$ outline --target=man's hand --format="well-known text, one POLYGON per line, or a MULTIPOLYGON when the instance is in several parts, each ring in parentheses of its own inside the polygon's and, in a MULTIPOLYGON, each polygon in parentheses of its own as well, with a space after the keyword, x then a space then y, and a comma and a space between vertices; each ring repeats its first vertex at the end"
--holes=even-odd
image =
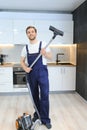
POLYGON ((24 69, 26 73, 29 73, 32 69, 33 68, 27 67, 24 69))
POLYGON ((25 63, 25 57, 21 57, 21 58, 20 62, 22 67, 26 73, 29 73, 32 69, 32 68, 27 66, 25 63))
POLYGON ((40 55, 46 56, 46 52, 45 48, 42 48, 40 52, 42 54, 40 55))
POLYGON ((51 52, 46 52, 46 49, 44 48, 42 48, 40 52, 41 54, 41 55, 50 60, 51 58, 52 60, 52 56, 51 52))

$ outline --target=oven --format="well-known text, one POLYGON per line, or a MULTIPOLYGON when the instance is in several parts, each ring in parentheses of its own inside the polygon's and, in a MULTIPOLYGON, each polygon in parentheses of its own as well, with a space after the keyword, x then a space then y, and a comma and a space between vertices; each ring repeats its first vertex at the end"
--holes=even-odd
POLYGON ((26 72, 21 68, 23 67, 13 67, 13 84, 14 88, 23 88, 27 87, 26 82, 26 72))

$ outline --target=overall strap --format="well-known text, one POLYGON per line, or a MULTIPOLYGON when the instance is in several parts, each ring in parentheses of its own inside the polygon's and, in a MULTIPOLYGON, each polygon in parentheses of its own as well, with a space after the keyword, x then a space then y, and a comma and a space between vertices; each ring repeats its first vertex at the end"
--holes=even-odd
POLYGON ((26 45, 27 57, 27 64, 28 62, 28 45, 26 45))
POLYGON ((42 43, 42 41, 40 41, 39 50, 39 54, 41 49, 42 43))
POLYGON ((27 44, 26 47, 27 55, 29 53, 28 46, 27 44))
MULTIPOLYGON (((40 41, 39 50, 39 54, 41 49, 42 43, 42 41, 40 41)), ((27 55, 29 53, 28 46, 27 44, 26 47, 27 55)))

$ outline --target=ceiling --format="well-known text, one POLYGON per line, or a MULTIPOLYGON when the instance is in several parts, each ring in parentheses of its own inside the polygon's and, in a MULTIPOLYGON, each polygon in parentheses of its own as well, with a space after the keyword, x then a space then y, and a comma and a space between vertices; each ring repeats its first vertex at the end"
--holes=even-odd
POLYGON ((85 0, 0 0, 0 11, 44 11, 42 12, 46 11, 51 12, 49 11, 56 12, 71 12, 75 10, 78 6, 82 4, 85 0))

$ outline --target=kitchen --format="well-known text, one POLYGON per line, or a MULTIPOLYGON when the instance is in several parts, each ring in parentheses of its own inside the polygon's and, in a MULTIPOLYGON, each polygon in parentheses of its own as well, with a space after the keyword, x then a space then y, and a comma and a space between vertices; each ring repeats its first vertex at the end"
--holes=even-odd
MULTIPOLYGON (((10 44, 10 41, 13 43, 12 41, 14 40, 14 42, 15 44, 13 45, 12 44, 7 45, 8 43, 5 43, 6 46, 2 46, 2 43, 0 47, 0 53, 6 54, 7 56, 4 58, 4 60, 6 63, 13 63, 9 65, 9 64, 4 64, 4 66, 0 66, 0 72, 2 76, 6 72, 6 73, 9 73, 9 77, 8 74, 7 75, 3 76, 5 78, 6 77, 6 82, 5 82, 5 79, 3 80, 3 77, 2 80, 4 83, 8 83, 8 87, 6 87, 6 84, 4 86, 2 90, 2 87, 0 87, 1 93, 0 94, 2 95, 1 99, 3 100, 4 104, 6 103, 6 100, 5 97, 7 98, 8 101, 10 99, 10 95, 14 95, 18 97, 15 97, 16 99, 17 104, 19 103, 20 105, 17 105, 18 108, 16 108, 16 110, 19 109, 18 111, 16 111, 16 115, 15 116, 12 114, 14 116, 13 118, 16 119, 18 114, 19 115, 23 113, 23 111, 28 111, 28 112, 32 113, 31 109, 28 110, 28 106, 29 104, 27 102, 26 100, 28 100, 27 98, 29 97, 27 95, 26 92, 27 92, 27 88, 15 88, 13 87, 13 66, 14 66, 14 64, 19 64, 19 60, 20 60, 20 52, 21 52, 22 47, 24 46, 25 43, 19 44, 19 41, 22 42, 20 41, 19 36, 20 34, 18 34, 17 30, 14 30, 14 36, 13 33, 11 33, 9 32, 9 35, 6 40, 4 39, 5 42, 9 41, 10 44), (22 95, 21 99, 22 98, 23 102, 25 104, 25 108, 21 102, 20 98, 19 98, 18 94, 21 96, 21 93, 23 93, 24 95, 22 95), (6 72, 8 70, 6 69, 6 71, 4 70, 4 67, 6 68, 7 67, 9 68, 11 73, 8 72, 6 72), (26 100, 23 99, 24 96, 25 96, 25 98, 26 100), (17 103, 17 99, 19 100, 17 103), (9 78, 11 81, 9 81, 9 78), (3 94, 5 97, 3 97, 3 94), (8 97, 5 96, 8 95, 8 97), (11 86, 10 83, 12 84, 11 86), (20 109, 20 107, 22 108, 20 109), (13 55, 16 54, 16 55, 13 55)), ((73 37, 73 32, 68 30, 72 30, 73 24, 71 14, 69 14, 66 16, 66 19, 71 20, 67 23, 66 22, 64 23, 64 19, 65 18, 63 14, 61 18, 60 21, 63 21, 62 24, 64 27, 61 26, 61 22, 59 22, 59 24, 61 28, 60 29, 64 29, 65 30, 65 36, 67 34, 69 36, 70 39, 67 38, 65 37, 61 38, 59 37, 55 39, 55 41, 50 45, 50 48, 53 54, 53 58, 52 61, 48 61, 48 68, 52 68, 48 70, 51 72, 51 74, 50 74, 52 77, 50 77, 50 81, 52 81, 52 78, 56 79, 53 82, 50 83, 53 84, 58 84, 58 82, 56 83, 57 79, 59 79, 59 77, 56 72, 57 72, 57 70, 56 69, 58 69, 58 73, 61 70, 63 73, 65 70, 63 70, 61 68, 72 68, 72 67, 75 68, 75 70, 74 71, 76 71, 76 65, 77 65, 76 60, 77 57, 76 57, 77 52, 76 48, 77 48, 77 44, 72 44, 73 43, 73 39, 72 38, 73 37), (73 65, 69 65, 58 64, 58 65, 56 64, 56 57, 58 53, 64 53, 64 55, 60 55, 58 56, 58 60, 60 60, 60 63, 62 63, 62 62, 72 63, 73 65), (55 44, 56 43, 56 40, 60 43, 62 43, 62 44, 55 44), (71 25, 69 27, 65 25, 71 25), (69 34, 66 33, 67 32, 69 31, 69 34), (58 76, 58 78, 56 78, 56 75, 58 76), (65 43, 69 43, 65 45, 65 43), (52 72, 54 75, 52 75, 52 72), (66 28, 68 29, 66 30, 66 28), (54 62, 55 62, 55 65, 54 62)), ((72 88, 72 89, 68 88, 68 90, 65 88, 63 90, 61 90, 61 86, 59 90, 57 90, 58 89, 58 87, 57 88, 56 87, 54 88, 52 84, 51 93, 52 93, 56 95, 53 95, 55 98, 52 98, 52 95, 50 95, 51 101, 52 104, 50 105, 53 106, 53 103, 55 107, 55 109, 53 107, 51 107, 51 113, 53 118, 54 117, 52 120, 53 120, 53 129, 59 128, 64 129, 64 127, 68 130, 69 128, 73 129, 80 128, 80 129, 86 129, 85 120, 87 116, 86 115, 84 120, 84 117, 82 117, 81 121, 83 121, 84 127, 81 126, 79 123, 81 122, 77 121, 77 124, 79 124, 80 126, 79 127, 77 127, 76 123, 75 122, 75 115, 74 115, 74 120, 71 118, 73 115, 69 113, 66 111, 66 116, 69 116, 68 114, 70 114, 70 117, 67 117, 67 119, 64 117, 64 113, 62 114, 61 111, 63 112, 63 110, 61 110, 60 105, 61 107, 67 107, 67 106, 64 101, 66 101, 69 100, 69 103, 68 105, 72 106, 71 108, 71 110, 74 110, 75 109, 75 112, 77 113, 77 110, 83 110, 84 108, 80 107, 82 105, 79 102, 80 108, 78 108, 79 109, 73 108, 72 104, 70 104, 71 101, 74 103, 76 101, 77 104, 78 99, 87 108, 87 107, 83 98, 78 95, 78 92, 77 95, 75 93, 76 92, 76 84, 74 84, 74 88, 72 88), (60 111, 60 114, 59 115, 55 115, 56 113, 55 112, 56 107, 58 106, 59 110, 56 110, 58 112, 60 111), (55 101, 55 99, 58 100, 58 104, 54 104, 55 101), (66 123, 61 126, 60 121, 62 121, 62 123, 66 123), (73 124, 73 126, 72 126, 70 121, 71 121, 76 124, 73 124), (56 118, 59 124, 57 125, 56 118), (60 117, 60 121, 59 121, 58 116, 60 117), (64 119, 67 121, 63 122, 64 119), (61 103, 64 103, 64 104, 61 104, 61 103), (71 99, 70 101, 69 99, 71 99), (64 106, 65 103, 65 106, 64 106), (70 126, 69 123, 70 123, 70 126)), ((10 25, 10 27, 14 25, 18 28, 18 26, 20 31, 21 31, 20 29, 23 29, 22 26, 24 22, 24 20, 21 20, 22 21, 22 23, 20 23, 20 20, 17 20, 17 18, 19 16, 17 12, 16 20, 14 21, 14 18, 9 22, 9 20, 6 23, 8 23, 7 25, 10 25), (13 22, 14 24, 12 24, 13 22)), ((46 40, 48 42, 50 39, 52 35, 52 33, 48 32, 49 29, 45 30, 43 27, 44 31, 46 31, 47 33, 44 37, 46 37, 46 40), (47 36, 47 34, 50 36, 47 36)), ((39 23, 39 25, 41 26, 40 23, 45 23, 44 19, 43 21, 39 21, 39 16, 38 16, 38 20, 35 21, 34 24, 38 25, 38 24, 35 23, 39 23)), ((49 26, 49 15, 46 14, 47 24, 46 26, 48 27, 49 26)), ((21 40, 24 42, 26 41, 27 42, 26 36, 23 36, 24 33, 23 34, 21 34, 21 37, 24 38, 21 40), (26 39, 26 40, 23 41, 23 39, 26 39)), ((14 104, 12 103, 12 108, 14 106, 14 108, 12 110, 17 106, 14 105, 16 103, 14 102, 14 96, 11 96, 11 97, 13 100, 11 102, 14 102, 14 104)), ((76 73, 74 73, 73 82, 76 83, 76 73)), ((53 17, 55 22, 55 21, 56 18, 52 14, 50 20, 52 20, 53 17)), ((6 17, 10 17, 10 20, 12 17, 15 17, 14 15, 13 16, 11 16, 11 13, 10 16, 7 15, 6 17)), ((41 33, 39 37, 41 37, 42 38, 42 31, 40 29, 41 33)), ((71 85, 72 82, 68 83, 69 84, 69 87, 71 85)), ((13 124, 15 130, 15 126, 14 126, 13 121, 11 125, 13 124)), ((7 129, 10 129, 7 124, 7 129)), ((34 17, 33 19, 35 19, 35 17, 37 17, 37 15, 34 17)), ((68 77, 72 76, 72 73, 68 77)), ((4 21, 3 20, 0 20, 3 21, 2 23, 4 23, 4 21)), ((82 116, 78 114, 78 118, 79 116, 82 116)), ((53 23, 53 25, 57 25, 53 23)), ((1 114, 3 118, 3 114, 1 114)), ((12 120, 10 120, 10 124, 12 120)), ((45 16, 42 14, 42 16, 45 16)), ((25 17, 28 17, 24 15, 25 17)), ((29 22, 32 23, 32 21, 29 22)), ((74 43, 77 43, 77 42, 74 42, 74 43)), ((5 127, 2 128, 5 129, 5 127)), ((22 16, 20 16, 21 18, 23 15, 22 16)), ((4 12, 5 14, 6 12, 4 12)), ((63 82, 63 80, 61 82, 63 82)), ((65 108, 64 110, 66 110, 65 108)), ((2 123, 2 121, 0 123, 2 123)), ((44 128, 42 127, 42 129, 44 128)), ((3 11, 2 14, 3 14, 3 11)), ((3 15, 2 15, 1 18, 3 15)), ((44 18, 44 17, 41 17, 44 18)), ((12 32, 12 29, 11 32, 12 32)), ((29 101, 30 104, 30 101, 29 101)), ((83 112, 84 113, 85 111, 83 112)), ((24 30, 23 31, 24 32, 24 30)))
MULTIPOLYGON (((71 68, 75 70, 74 71, 72 75, 72 78, 70 78, 75 80, 72 80, 72 85, 71 89, 66 88, 66 90, 70 91, 71 90, 75 90, 75 83, 76 67, 76 45, 61 45, 57 46, 51 45, 50 48, 53 55, 53 59, 50 61, 48 61, 48 69, 50 73, 49 75, 50 81, 50 88, 51 90, 49 91, 58 91, 59 87, 58 87, 54 89, 53 86, 56 86, 51 84, 53 84, 52 82, 52 78, 54 75, 51 76, 51 73, 53 73, 57 71, 56 69, 59 69, 60 66, 60 70, 58 71, 62 71, 61 74, 64 73, 65 73, 65 71, 64 66, 67 69, 71 68), (56 63, 56 58, 57 54, 62 54, 62 53, 65 55, 59 55, 58 58, 60 61, 61 62, 56 63), (65 65, 60 65, 63 64, 66 63, 65 65), (72 63, 70 66, 69 63, 72 63), (52 71, 54 72, 51 72, 52 71)), ((27 89, 25 84, 27 83, 24 81, 23 81, 25 76, 26 75, 21 73, 24 73, 21 68, 20 63, 20 59, 21 51, 23 47, 23 45, 13 45, 15 46, 1 47, 2 48, 2 52, 3 54, 7 54, 7 56, 3 58, 3 63, 0 67, 1 71, 0 71, 1 73, 6 70, 7 72, 7 69, 11 69, 12 72, 9 72, 9 74, 13 72, 13 73, 10 78, 9 79, 10 81, 8 82, 13 83, 8 85, 7 85, 5 89, 4 87, 4 91, 2 87, 1 86, 0 91, 1 92, 6 92, 6 88, 8 89, 7 92, 9 91, 10 92, 10 90, 8 88, 8 86, 13 86, 11 89, 11 91, 25 91, 26 93, 27 89), (17 73, 17 68, 19 71, 18 70, 18 74, 20 72, 21 77, 18 78, 19 81, 16 81, 15 81, 17 77, 15 77, 20 75, 15 75, 14 73, 17 73), (20 68, 22 70, 19 70, 20 68), (17 84, 16 82, 17 82, 19 83, 17 84), (12 68, 7 68, 10 67, 12 68), (14 55, 15 54, 17 55, 14 55), (3 71, 2 70, 3 68, 3 71), (14 82, 14 85, 13 84, 14 82)), ((6 76, 1 74, 1 76, 0 79, 2 76, 2 78, 6 76)), ((5 83, 4 81, 3 85, 5 84, 6 86, 6 81, 5 83)), ((2 81, 0 81, 0 84, 2 84, 2 81)), ((55 79, 58 78, 56 75, 55 79)), ((69 75, 68 78, 65 78, 69 80, 69 75)), ((8 81, 7 79, 7 75, 6 78, 7 82, 8 81)), ((68 85, 69 83, 67 85, 69 86, 71 85, 68 85)), ((62 92, 62 87, 61 90, 62 92)), ((5 81, 5 77, 4 80, 5 81)))

